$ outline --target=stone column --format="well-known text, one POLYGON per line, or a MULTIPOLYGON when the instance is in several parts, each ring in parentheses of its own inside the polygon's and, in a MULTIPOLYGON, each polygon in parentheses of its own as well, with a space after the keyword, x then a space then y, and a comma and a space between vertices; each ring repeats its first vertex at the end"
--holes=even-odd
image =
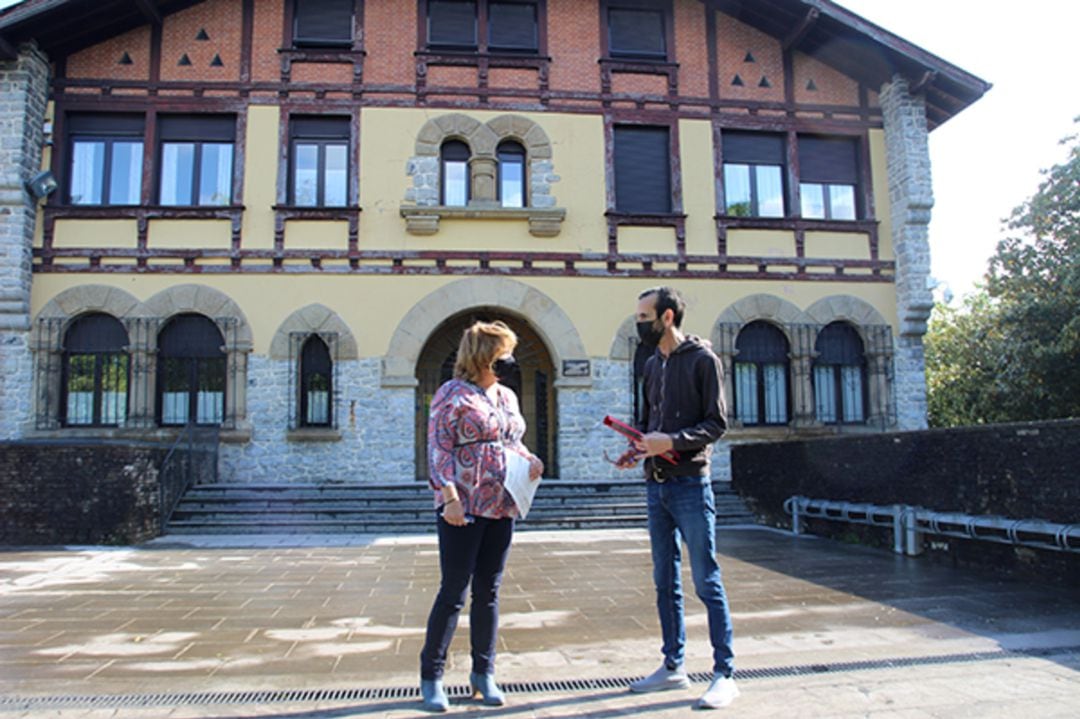
POLYGON ((498 206, 496 183, 496 162, 493 157, 475 156, 469 160, 471 180, 471 196, 469 206, 490 207, 498 206))
POLYGON ((32 44, 22 46, 17 60, 0 62, 0 215, 0 439, 16 438, 32 419, 32 354, 30 350, 30 297, 33 239, 37 212, 36 201, 25 189, 24 183, 39 170, 42 158, 43 126, 47 100, 49 69, 47 58, 32 44))
POLYGON ((933 300, 928 284, 930 265, 928 230, 933 202, 926 113, 924 97, 912 95, 907 81, 897 74, 891 82, 882 86, 880 96, 884 122, 894 252, 896 257, 896 281, 899 334, 897 338, 895 384, 898 425, 901 430, 921 429, 927 427, 927 410, 924 354, 922 341, 933 305, 933 300))

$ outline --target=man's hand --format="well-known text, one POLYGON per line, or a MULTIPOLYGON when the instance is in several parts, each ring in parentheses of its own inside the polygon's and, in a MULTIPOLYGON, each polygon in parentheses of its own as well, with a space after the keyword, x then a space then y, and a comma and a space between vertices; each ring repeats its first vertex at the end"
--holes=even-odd
POLYGON ((669 435, 659 432, 652 432, 645 435, 639 439, 634 440, 633 444, 642 455, 647 457, 659 455, 673 449, 673 440, 669 435))
POLYGON ((617 468, 622 469, 628 469, 636 466, 642 457, 641 451, 632 446, 621 455, 614 462, 617 468))

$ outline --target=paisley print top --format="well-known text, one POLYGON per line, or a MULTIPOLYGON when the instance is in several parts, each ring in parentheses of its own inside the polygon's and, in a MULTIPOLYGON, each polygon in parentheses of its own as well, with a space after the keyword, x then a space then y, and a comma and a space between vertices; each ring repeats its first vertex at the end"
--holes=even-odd
POLYGON ((450 483, 455 484, 466 514, 495 519, 519 516, 510 493, 503 490, 506 471, 503 445, 527 457, 531 456, 522 441, 526 426, 513 391, 496 383, 497 398, 493 401, 481 387, 463 380, 451 379, 440 387, 432 399, 428 428, 429 482, 435 493, 435 503, 437 507, 444 503, 441 488, 450 483))

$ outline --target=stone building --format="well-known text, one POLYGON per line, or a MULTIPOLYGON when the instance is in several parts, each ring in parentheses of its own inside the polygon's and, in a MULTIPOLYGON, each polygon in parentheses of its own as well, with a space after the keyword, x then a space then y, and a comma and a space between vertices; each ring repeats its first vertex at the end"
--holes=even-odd
POLYGON ((424 477, 426 403, 449 371, 460 330, 475 318, 502 318, 518 331, 521 374, 515 381, 529 425, 526 442, 545 459, 551 478, 610 479, 618 474, 602 457, 622 444, 601 422, 604 415, 634 416, 640 352, 631 316, 639 291, 658 284, 676 285, 690 300, 685 330, 709 339, 724 363, 732 427, 717 451, 716 478, 726 477, 729 442, 925 427, 925 388, 921 341, 931 306, 927 228, 933 202, 926 134, 987 92, 989 84, 826 0, 27 0, 0 12, 0 438, 171 438, 188 422, 221 427, 220 477, 234 482, 411 481, 424 477))

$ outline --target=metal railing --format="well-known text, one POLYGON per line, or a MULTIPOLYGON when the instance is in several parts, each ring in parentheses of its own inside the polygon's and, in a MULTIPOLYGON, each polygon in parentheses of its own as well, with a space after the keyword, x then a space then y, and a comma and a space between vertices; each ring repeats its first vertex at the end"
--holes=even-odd
POLYGON ((166 454, 159 468, 159 489, 162 529, 169 522, 182 496, 197 480, 201 483, 215 483, 217 479, 219 432, 217 427, 205 427, 190 425, 185 426, 166 454))
POLYGON ((915 556, 922 553, 923 535, 929 534, 1058 551, 1080 553, 1080 525, 1055 523, 1037 519, 1017 519, 995 516, 932 511, 924 508, 907 505, 879 505, 807 498, 796 495, 785 500, 783 506, 785 512, 792 516, 792 529, 795 534, 801 533, 803 518, 814 518, 892 528, 894 553, 915 556))

